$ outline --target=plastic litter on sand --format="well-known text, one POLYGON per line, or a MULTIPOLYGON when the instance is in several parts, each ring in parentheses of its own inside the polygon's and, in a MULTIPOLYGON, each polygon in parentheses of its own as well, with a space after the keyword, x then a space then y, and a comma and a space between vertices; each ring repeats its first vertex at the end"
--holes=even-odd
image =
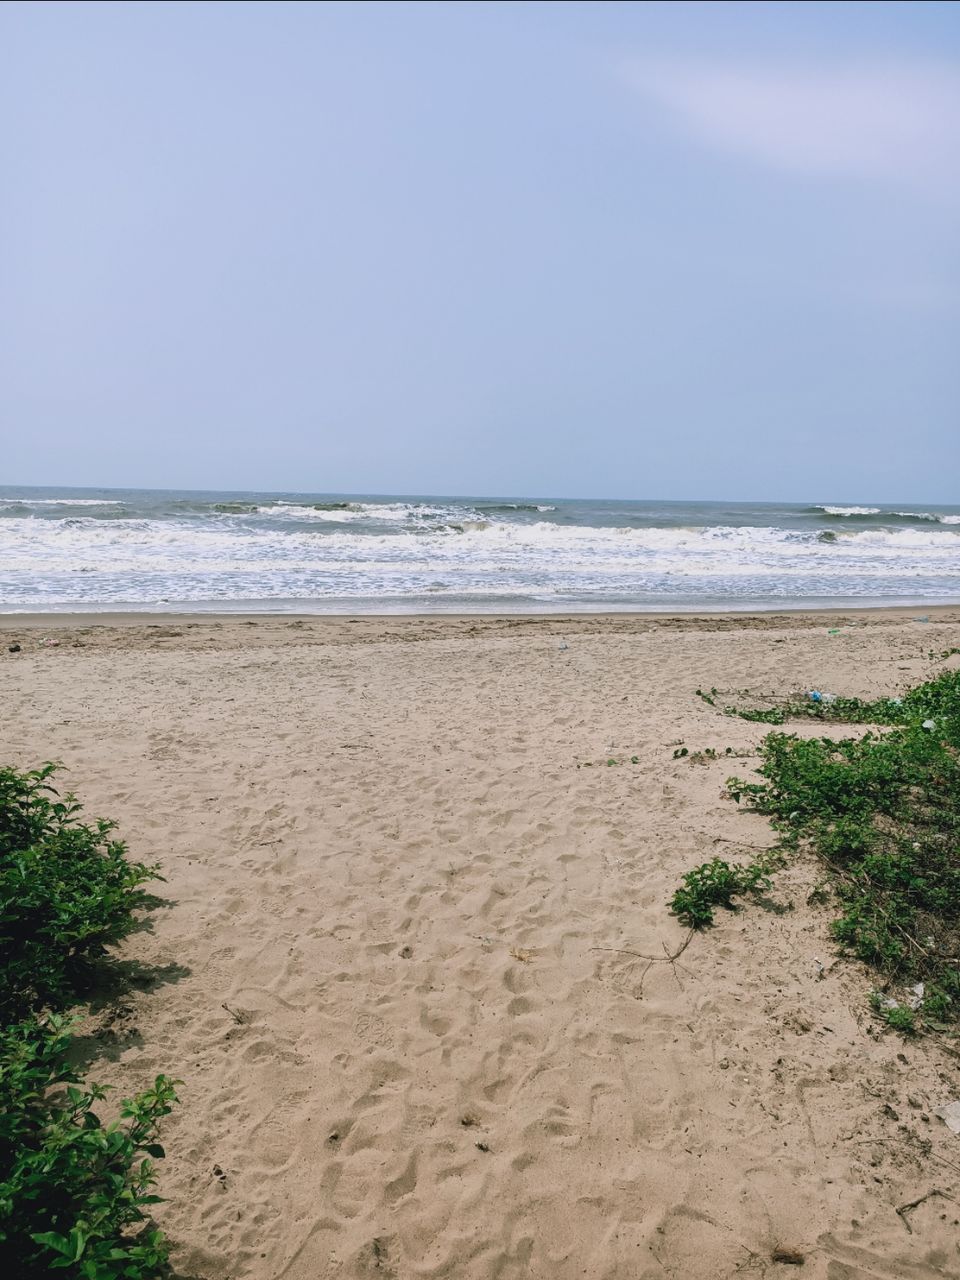
POLYGON ((960 1101, 953 1101, 938 1108, 934 1109, 934 1114, 943 1120, 950 1130, 955 1134, 960 1135, 960 1101))

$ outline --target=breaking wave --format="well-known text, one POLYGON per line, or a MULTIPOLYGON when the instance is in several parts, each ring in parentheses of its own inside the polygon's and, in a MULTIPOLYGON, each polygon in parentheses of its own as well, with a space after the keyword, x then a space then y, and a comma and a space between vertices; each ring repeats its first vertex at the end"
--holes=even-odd
POLYGON ((825 504, 814 507, 730 504, 537 501, 499 499, 334 497, 299 494, 126 492, 104 497, 20 493, 0 490, 0 608, 150 606, 194 602, 284 601, 290 604, 393 601, 463 600, 465 609, 493 601, 589 608, 668 607, 683 602, 717 607, 770 607, 824 600, 960 600, 960 509, 937 511, 825 504))
POLYGON ((917 511, 894 509, 886 509, 878 507, 819 505, 808 509, 813 513, 821 513, 828 516, 851 520, 862 518, 868 518, 873 522, 889 521, 893 523, 910 522, 953 524, 960 524, 960 515, 925 511, 917 511))

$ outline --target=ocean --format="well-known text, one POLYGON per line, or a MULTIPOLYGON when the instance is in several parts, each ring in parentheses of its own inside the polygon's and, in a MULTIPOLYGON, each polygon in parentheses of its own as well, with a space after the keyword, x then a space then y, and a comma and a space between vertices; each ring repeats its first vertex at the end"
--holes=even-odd
POLYGON ((917 504, 790 504, 401 496, 0 487, 0 611, 134 610, 210 612, 484 612, 764 610, 785 608, 960 603, 960 508, 917 504))

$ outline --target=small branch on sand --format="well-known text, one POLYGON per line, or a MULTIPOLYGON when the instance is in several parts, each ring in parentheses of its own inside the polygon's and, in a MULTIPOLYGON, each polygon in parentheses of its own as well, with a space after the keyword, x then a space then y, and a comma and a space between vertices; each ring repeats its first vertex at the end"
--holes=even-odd
POLYGON ((773 852, 778 846, 767 846, 751 843, 737 839, 719 836, 713 839, 714 844, 721 842, 735 844, 741 847, 753 849, 763 852, 773 852))
POLYGON ((906 1215, 909 1211, 923 1203, 928 1199, 934 1196, 939 1196, 951 1201, 954 1199, 940 1189, 934 1188, 916 1199, 903 1205, 896 1207, 896 1214, 901 1217, 908 1233, 912 1234, 913 1230, 906 1215))
POLYGON ((932 1160, 937 1162, 956 1173, 960 1174, 960 1165, 945 1158, 932 1151, 919 1151, 904 1139, 875 1137, 875 1138, 858 1140, 854 1145, 859 1147, 868 1145, 879 1144, 899 1146, 910 1153, 918 1162, 925 1160, 932 1160))
POLYGON ((627 949, 612 947, 592 947, 590 951, 601 951, 630 956, 648 962, 640 975, 639 996, 642 997, 645 978, 651 967, 656 963, 666 963, 670 965, 681 992, 684 990, 679 977, 677 962, 692 940, 696 930, 691 929, 682 943, 673 953, 667 951, 666 944, 660 943, 665 953, 663 956, 651 955, 627 949))

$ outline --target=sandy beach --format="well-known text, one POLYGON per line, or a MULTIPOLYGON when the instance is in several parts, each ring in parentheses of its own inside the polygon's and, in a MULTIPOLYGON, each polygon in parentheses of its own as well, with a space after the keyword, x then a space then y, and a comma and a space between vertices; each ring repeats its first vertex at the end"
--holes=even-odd
POLYGON ((958 1060, 936 1041, 906 1042, 871 1025, 868 971, 837 957, 828 935, 829 909, 807 902, 821 872, 803 859, 779 875, 771 895, 690 939, 666 907, 682 873, 717 852, 773 843, 768 823, 723 795, 726 777, 756 767, 750 756, 699 763, 673 757, 678 745, 750 753, 766 728, 723 716, 694 696, 697 686, 778 694, 811 687, 871 697, 904 689, 943 667, 932 655, 960 642, 960 608, 725 616, 244 618, 44 616, 0 618, 0 762, 27 767, 55 758, 89 813, 116 818, 135 858, 162 864, 164 905, 122 951, 154 976, 100 1006, 87 1028, 91 1077, 131 1093, 163 1071, 182 1079, 181 1104, 165 1125, 159 1221, 174 1243, 175 1271, 184 1280, 346 1280, 369 1276, 471 1280, 703 1280, 735 1276, 907 1280, 960 1276, 960 1142, 932 1112, 960 1094, 958 1060))

